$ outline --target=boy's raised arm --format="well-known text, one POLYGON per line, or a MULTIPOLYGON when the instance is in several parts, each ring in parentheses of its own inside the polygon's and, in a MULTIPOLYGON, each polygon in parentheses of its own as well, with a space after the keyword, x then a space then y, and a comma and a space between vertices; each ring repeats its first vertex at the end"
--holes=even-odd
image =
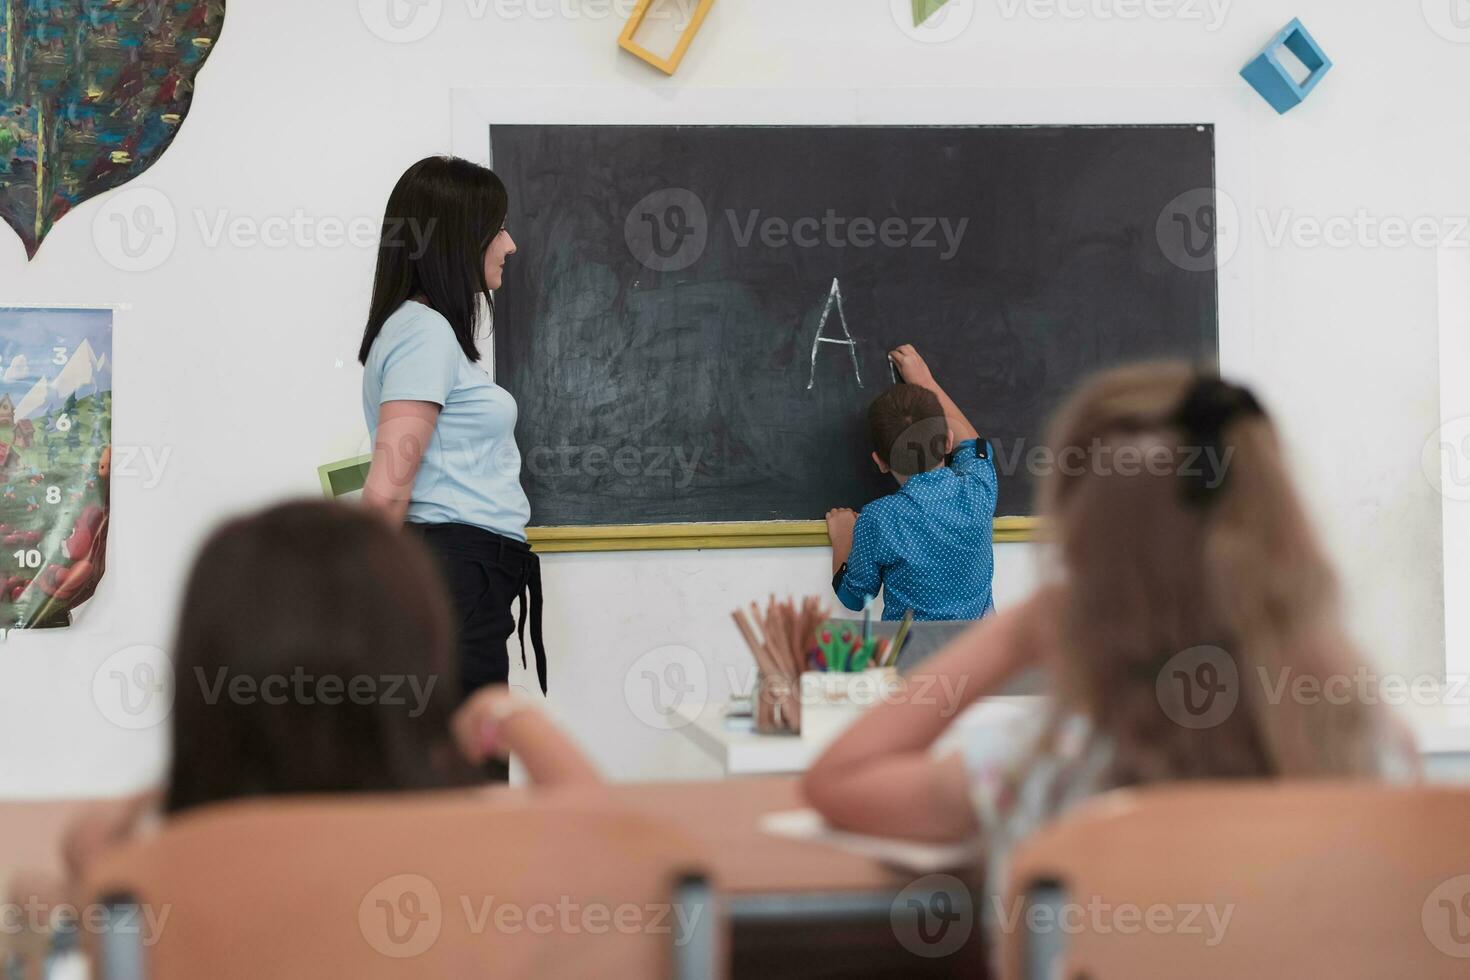
POLYGON ((903 345, 890 352, 889 357, 906 383, 918 385, 934 392, 940 402, 953 433, 956 444, 979 438, 979 433, 957 405, 938 384, 926 362, 912 345, 903 345))

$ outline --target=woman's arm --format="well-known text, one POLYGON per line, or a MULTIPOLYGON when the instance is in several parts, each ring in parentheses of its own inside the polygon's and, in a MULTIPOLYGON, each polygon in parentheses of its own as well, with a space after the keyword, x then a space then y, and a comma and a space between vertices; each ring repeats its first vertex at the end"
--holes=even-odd
POLYGON ((409 506, 413 485, 428 446, 431 442, 441 407, 437 403, 420 401, 390 401, 382 404, 374 443, 373 456, 362 498, 367 506, 380 512, 388 522, 396 527, 402 524, 409 506))
POLYGON ((534 785, 598 784, 603 780, 594 765, 559 727, 528 699, 504 686, 496 685, 479 690, 458 711, 451 722, 455 740, 465 758, 475 766, 492 757, 505 757, 513 753, 521 761, 534 785))
POLYGON ((952 841, 974 836, 977 826, 964 767, 957 756, 936 760, 929 751, 933 743, 967 706, 1002 689, 1009 680, 1041 660, 1034 625, 1042 598, 1035 597, 1024 604, 980 622, 908 676, 903 699, 871 708, 823 753, 801 782, 804 796, 835 828, 917 840, 952 841), (931 682, 923 686, 912 683, 920 675, 931 682))

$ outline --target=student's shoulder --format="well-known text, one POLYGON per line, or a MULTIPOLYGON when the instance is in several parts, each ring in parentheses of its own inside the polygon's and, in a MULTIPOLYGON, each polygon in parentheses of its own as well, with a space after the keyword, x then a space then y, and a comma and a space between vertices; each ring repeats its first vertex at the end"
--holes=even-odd
POLYGON ((883 520, 895 517, 902 506, 902 498, 900 493, 894 493, 874 499, 862 508, 859 515, 861 519, 876 520, 883 520))

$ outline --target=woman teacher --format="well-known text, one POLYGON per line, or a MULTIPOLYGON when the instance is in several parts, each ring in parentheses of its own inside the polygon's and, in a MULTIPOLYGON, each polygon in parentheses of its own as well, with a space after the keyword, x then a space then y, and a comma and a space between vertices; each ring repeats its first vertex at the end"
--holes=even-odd
POLYGON ((440 561, 459 624, 458 655, 462 696, 509 679, 508 639, 517 626, 510 606, 521 599, 520 633, 523 665, 527 618, 542 692, 548 687, 541 627, 540 563, 525 541, 530 505, 520 482, 521 456, 514 439, 517 403, 480 368, 476 339, 482 316, 482 299, 493 312, 493 291, 502 285, 504 263, 516 248, 505 226, 508 204, 506 187, 492 171, 461 159, 433 157, 416 162, 400 178, 387 203, 369 316, 359 356, 364 367, 363 410, 373 441, 372 461, 364 490, 364 502, 423 538, 440 561))

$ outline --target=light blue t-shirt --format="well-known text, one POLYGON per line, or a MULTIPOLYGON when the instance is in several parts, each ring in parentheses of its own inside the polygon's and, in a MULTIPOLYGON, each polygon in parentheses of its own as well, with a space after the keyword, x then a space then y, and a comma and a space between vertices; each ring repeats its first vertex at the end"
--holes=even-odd
POLYGON ((530 505, 520 482, 521 456, 513 436, 518 412, 514 398, 465 356, 448 321, 441 314, 420 303, 409 300, 389 317, 371 348, 364 370, 363 407, 368 429, 375 438, 381 404, 392 401, 425 401, 442 406, 435 430, 414 483, 406 520, 415 523, 458 523, 472 525, 524 542, 530 505))

